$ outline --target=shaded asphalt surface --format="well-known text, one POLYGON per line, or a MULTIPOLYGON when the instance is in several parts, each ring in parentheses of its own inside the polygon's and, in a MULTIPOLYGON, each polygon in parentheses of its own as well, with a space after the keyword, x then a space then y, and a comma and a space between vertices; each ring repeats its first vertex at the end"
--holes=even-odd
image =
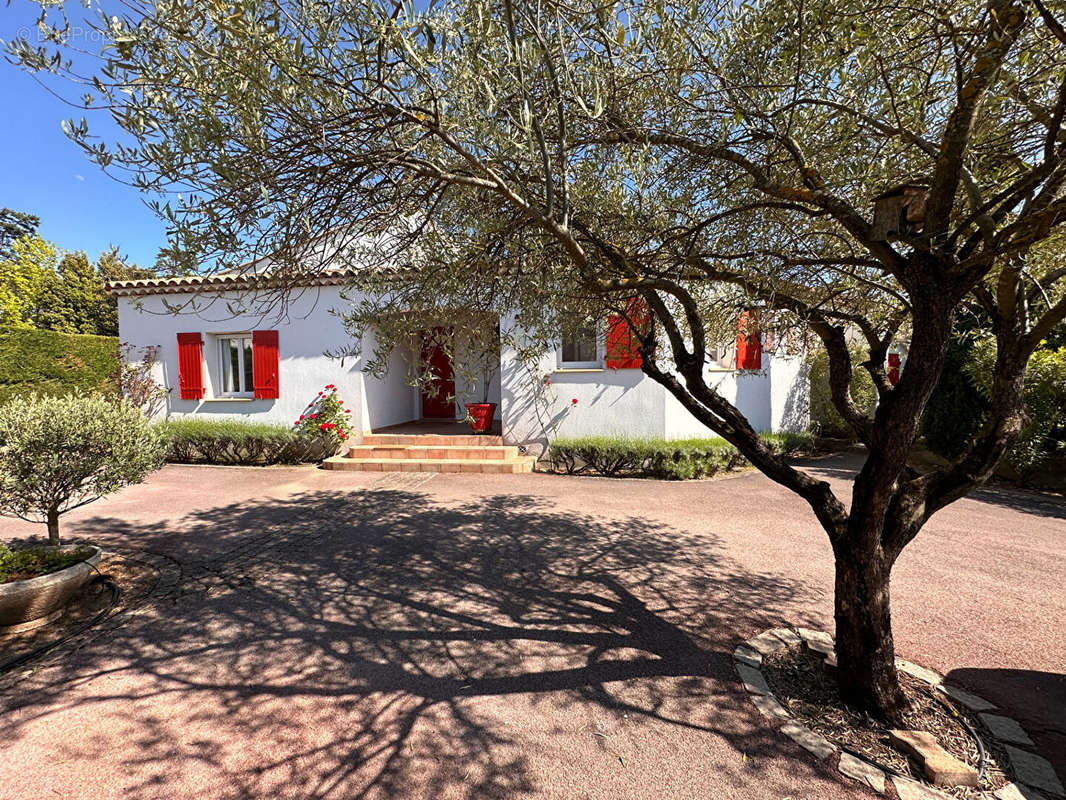
MULTIPOLYGON (((828 542, 802 501, 755 473, 713 481, 678 483, 535 475, 436 475, 327 472, 309 468, 237 469, 168 466, 147 482, 65 517, 66 535, 169 557, 176 583, 91 636, 0 682, 0 798, 477 798, 860 798, 874 795, 840 778, 763 721, 744 694, 730 663, 735 644, 767 627, 793 623, 832 631, 832 563, 828 542)), ((986 490, 939 513, 903 555, 893 574, 894 620, 898 655, 940 671, 1019 718, 1064 777, 1066 769, 1066 502, 1017 492, 986 490)), ((839 457, 809 467, 835 481, 844 481, 854 463, 839 457)), ((41 532, 33 525, 0 520, 3 538, 41 532)))

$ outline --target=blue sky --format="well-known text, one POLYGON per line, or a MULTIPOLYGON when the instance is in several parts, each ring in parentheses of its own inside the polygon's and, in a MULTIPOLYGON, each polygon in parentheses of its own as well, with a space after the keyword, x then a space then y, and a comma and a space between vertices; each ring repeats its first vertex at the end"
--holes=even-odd
MULTIPOLYGON (((92 259, 113 243, 134 262, 151 267, 159 248, 166 242, 164 225, 144 203, 143 194, 108 177, 65 137, 60 126, 63 119, 87 117, 91 131, 114 140, 119 130, 105 113, 87 114, 49 94, 31 76, 4 60, 0 65, 0 185, 0 206, 36 214, 41 219, 40 234, 65 249, 87 251, 92 259)), ((12 0, 10 5, 0 4, 0 39, 11 40, 22 30, 33 30, 40 7, 28 0, 12 0)), ((57 86, 76 98, 81 92, 60 82, 57 86)), ((80 3, 66 2, 71 15, 81 13, 80 3)))

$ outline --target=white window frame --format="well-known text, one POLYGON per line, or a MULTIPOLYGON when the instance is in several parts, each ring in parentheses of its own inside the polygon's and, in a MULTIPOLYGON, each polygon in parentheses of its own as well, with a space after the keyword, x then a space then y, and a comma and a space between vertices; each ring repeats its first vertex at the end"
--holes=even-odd
MULTIPOLYGON (((596 351, 596 359, 591 361, 565 361, 563 357, 564 347, 564 340, 560 339, 557 349, 557 362, 558 368, 564 370, 571 369, 603 369, 605 354, 605 339, 603 335, 597 332, 595 333, 596 351)), ((601 326, 599 326, 594 330, 598 331, 601 326)))
POLYGON ((214 349, 216 389, 214 396, 220 398, 249 399, 254 397, 254 346, 252 342, 252 332, 228 332, 211 334, 214 349), (235 339, 247 339, 249 343, 248 351, 243 347, 238 350, 238 385, 245 383, 246 364, 245 360, 248 356, 253 362, 250 366, 252 374, 252 386, 245 385, 243 389, 238 391, 226 391, 224 378, 226 365, 228 364, 228 349, 223 352, 223 343, 235 339))

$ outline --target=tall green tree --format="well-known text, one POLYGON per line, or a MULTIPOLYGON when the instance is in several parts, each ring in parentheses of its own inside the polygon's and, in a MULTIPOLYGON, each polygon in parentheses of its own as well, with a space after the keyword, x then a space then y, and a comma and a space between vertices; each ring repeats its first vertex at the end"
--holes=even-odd
POLYGON ((96 264, 96 273, 101 282, 100 289, 96 302, 97 306, 95 317, 96 332, 102 335, 118 336, 118 323, 117 300, 103 291, 107 282, 144 279, 154 277, 158 274, 156 269, 143 267, 130 263, 128 259, 121 255, 117 247, 112 246, 109 250, 102 252, 96 264))
POLYGON ((50 276, 54 275, 59 255, 57 248, 37 235, 29 235, 13 242, 6 257, 0 258, 0 324, 15 327, 34 327, 36 310, 43 290, 50 276))
MULTIPOLYGON (((806 500, 831 541, 836 570, 835 607, 840 690, 845 701, 882 717, 898 718, 905 702, 896 673, 890 611, 891 568, 931 515, 983 483, 1024 426, 1025 366, 1034 350, 1066 317, 1066 271, 1039 252, 1066 221, 1066 41, 1061 0, 921 0, 904 6, 861 0, 769 0, 759 4, 688 0, 621 0, 612 6, 580 0, 446 0, 425 11, 396 2, 129 1, 124 16, 101 18, 104 67, 86 86, 89 102, 107 107, 132 140, 114 148, 91 137, 85 121, 70 121, 68 134, 105 168, 128 171, 133 184, 174 198, 154 206, 171 228, 173 247, 226 268, 266 256, 280 287, 322 265, 375 259, 412 268, 375 279, 388 293, 377 311, 465 307, 517 316, 530 336, 550 337, 554 327, 629 308, 635 294, 653 311, 654 326, 629 319, 642 345, 642 370, 765 473, 806 500), (801 329, 827 348, 832 402, 868 452, 845 503, 826 482, 791 465, 768 448, 738 409, 716 391, 707 369, 714 348, 747 310, 768 327, 801 329), (974 306, 986 314, 997 345, 988 416, 954 461, 931 470, 909 464, 923 410, 941 372, 957 317, 974 306), (879 396, 871 416, 859 409, 848 390, 855 370, 867 371, 879 396), (897 386, 885 374, 886 353, 899 337, 909 340, 909 359, 897 386), (861 359, 848 350, 853 331, 864 345, 861 359)), ((23 40, 10 53, 30 70, 64 71, 64 53, 23 40)), ((46 5, 58 44, 64 46, 62 10, 46 5)))
POLYGON ((96 263, 92 263, 84 251, 66 252, 48 268, 36 271, 26 295, 31 296, 26 313, 26 324, 44 330, 113 336, 118 335, 117 301, 106 292, 107 281, 129 280, 150 277, 156 274, 154 270, 131 264, 114 247, 102 253, 96 263))
POLYGON ((14 244, 19 240, 35 234, 39 226, 40 220, 34 215, 3 207, 0 211, 0 260, 6 260, 12 257, 14 244))
POLYGON ((47 274, 43 279, 34 316, 34 326, 40 329, 82 334, 113 333, 101 329, 108 299, 104 291, 104 284, 95 267, 83 251, 63 254, 56 270, 47 274))

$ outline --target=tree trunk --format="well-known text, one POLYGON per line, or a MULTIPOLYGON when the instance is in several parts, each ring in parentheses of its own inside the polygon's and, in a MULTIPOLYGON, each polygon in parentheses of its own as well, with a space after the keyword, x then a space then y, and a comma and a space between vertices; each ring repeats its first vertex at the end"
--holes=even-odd
POLYGON ((47 512, 46 520, 49 540, 49 545, 57 547, 60 545, 59 522, 59 514, 58 510, 54 508, 50 508, 47 512))
POLYGON ((906 706, 906 701, 898 682, 891 625, 889 588, 891 564, 882 554, 867 558, 853 553, 839 553, 836 559, 835 604, 837 671, 841 698, 847 705, 890 721, 896 721, 906 706))

